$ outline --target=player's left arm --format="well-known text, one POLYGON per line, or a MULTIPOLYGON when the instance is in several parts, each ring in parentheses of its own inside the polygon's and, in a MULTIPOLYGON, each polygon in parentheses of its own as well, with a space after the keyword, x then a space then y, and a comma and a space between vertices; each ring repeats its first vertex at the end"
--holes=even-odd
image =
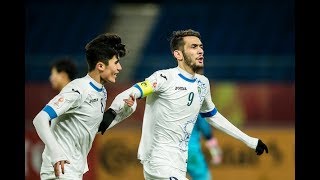
MULTIPOLYGON (((261 155, 265 150, 267 154, 268 152, 268 147, 260 139, 252 137, 246 134, 239 129, 231 123, 215 109, 213 110, 217 112, 215 114, 211 116, 207 116, 206 118, 209 123, 218 129, 245 143, 248 146, 256 151, 257 155, 261 155)), ((205 113, 205 114, 209 115, 206 113, 205 113)))
POLYGON ((243 142, 248 146, 253 149, 255 149, 256 154, 259 155, 263 154, 264 150, 267 154, 268 153, 268 149, 267 145, 263 143, 260 139, 252 137, 246 134, 239 129, 230 122, 222 115, 220 114, 212 101, 210 87, 208 84, 209 90, 205 98, 200 111, 201 111, 201 116, 206 118, 207 122, 209 123, 216 128, 243 142))
POLYGON ((104 113, 103 118, 99 126, 98 132, 101 132, 101 134, 104 134, 104 132, 128 117, 136 110, 137 105, 136 100, 136 96, 137 90, 133 87, 130 88, 117 95, 113 101, 112 102, 109 108, 104 113))
POLYGON ((104 135, 104 132, 128 117, 136 110, 137 102, 136 104, 136 99, 140 99, 145 97, 151 94, 159 89, 159 84, 162 84, 163 80, 158 81, 158 77, 162 75, 157 72, 155 72, 149 77, 144 80, 146 81, 139 82, 135 84, 130 88, 117 95, 111 104, 111 105, 108 110, 104 113, 103 119, 99 126, 98 132, 100 132, 104 135), (130 106, 130 103, 132 103, 132 106, 130 106))

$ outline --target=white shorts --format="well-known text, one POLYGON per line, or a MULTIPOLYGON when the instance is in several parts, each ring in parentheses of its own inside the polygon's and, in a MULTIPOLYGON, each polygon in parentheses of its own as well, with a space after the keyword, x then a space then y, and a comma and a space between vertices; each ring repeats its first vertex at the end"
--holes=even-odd
POLYGON ((66 174, 62 174, 58 177, 56 177, 54 171, 53 171, 49 173, 41 173, 40 175, 40 179, 43 180, 53 180, 57 179, 68 180, 81 180, 83 179, 82 175, 80 178, 79 176, 77 177, 71 174, 65 173, 66 174))
POLYGON ((143 165, 144 175, 145 180, 188 180, 186 177, 186 172, 180 170, 169 166, 159 166, 155 168, 149 168, 146 161, 143 165))
POLYGON ((63 179, 66 180, 82 180, 83 178, 83 174, 78 172, 69 164, 65 164, 64 168, 65 168, 64 174, 61 173, 61 168, 60 171, 60 175, 58 179, 55 175, 53 166, 47 161, 43 161, 42 164, 40 172, 40 179, 43 180, 63 179))

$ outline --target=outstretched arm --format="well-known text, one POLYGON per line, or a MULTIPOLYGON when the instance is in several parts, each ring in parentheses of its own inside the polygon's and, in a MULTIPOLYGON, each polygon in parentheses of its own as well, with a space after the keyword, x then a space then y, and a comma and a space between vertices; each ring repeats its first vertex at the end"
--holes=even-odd
POLYGON ((136 99, 138 90, 136 88, 132 87, 128 89, 117 95, 111 104, 109 108, 104 114, 102 122, 101 122, 98 130, 102 135, 108 129, 112 127, 128 117, 136 110, 137 102, 136 104, 136 99))
POLYGON ((214 109, 212 113, 203 113, 203 117, 204 115, 209 123, 218 129, 245 143, 248 146, 256 151, 257 155, 261 155, 265 150, 267 154, 268 153, 268 149, 267 147, 260 139, 248 136, 248 135, 243 132, 227 120, 227 119, 214 109), (212 116, 207 116, 205 115, 212 114, 214 115, 212 116))
POLYGON ((212 101, 209 81, 207 78, 207 82, 208 92, 206 96, 202 105, 200 113, 202 117, 205 117, 208 122, 209 123, 213 126, 222 131, 243 142, 248 146, 256 151, 257 155, 261 155, 265 150, 267 154, 268 153, 268 149, 267 147, 260 139, 251 137, 246 134, 236 127, 218 112, 213 102, 212 101))
POLYGON ((155 84, 160 84, 156 77, 157 73, 154 73, 153 75, 148 78, 154 82, 152 83, 146 79, 145 81, 137 83, 130 88, 117 95, 115 99, 113 101, 109 109, 106 111, 102 121, 99 127, 98 133, 99 132, 104 133, 106 129, 109 129, 129 116, 135 111, 137 105, 135 100, 143 98, 153 93, 154 92, 155 84), (130 103, 134 103, 131 107, 130 103))

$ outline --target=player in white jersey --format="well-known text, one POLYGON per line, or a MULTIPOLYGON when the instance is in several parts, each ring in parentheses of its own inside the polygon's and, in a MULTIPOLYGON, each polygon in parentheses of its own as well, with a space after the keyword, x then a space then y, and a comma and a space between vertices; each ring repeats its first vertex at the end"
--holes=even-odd
MULTIPOLYGON (((47 104, 36 116, 33 121, 34 126, 39 136, 46 146, 42 155, 42 162, 40 174, 42 180, 49 179, 60 179, 81 180, 84 173, 88 171, 87 157, 97 133, 102 132, 99 128, 103 119, 109 117, 110 111, 105 112, 107 96, 107 91, 104 86, 105 82, 115 83, 117 75, 122 69, 120 62, 120 57, 124 57, 126 53, 125 45, 121 43, 121 39, 118 35, 106 33, 98 36, 91 41, 86 46, 86 57, 88 65, 88 73, 84 77, 75 79, 69 83, 52 99, 47 104), (51 121, 51 126, 48 122, 51 121)), ((123 99, 126 104, 125 112, 129 115, 135 110, 136 104, 134 98, 123 99)), ((116 111, 120 115, 122 111, 116 111)))
MULTIPOLYGON (((211 125, 220 130, 243 142, 249 147, 256 150, 257 155, 261 155, 265 150, 268 154, 268 148, 260 139, 249 136, 230 123, 227 119, 220 114, 212 101, 209 80, 204 76, 196 73, 204 67, 204 54, 203 45, 200 39, 200 33, 190 29, 188 30, 174 31, 171 38, 171 51, 178 63, 178 67, 162 70, 158 70, 148 77, 142 82, 137 83, 132 87, 121 93, 117 96, 122 98, 127 97, 131 94, 136 98, 142 98, 147 97, 146 102, 142 128, 142 133, 138 151, 138 157, 143 165, 145 179, 182 180, 186 179, 186 175, 188 151, 188 142, 199 112, 211 125)), ((125 103, 119 103, 119 99, 115 98, 110 108, 117 111, 123 107, 125 103)))

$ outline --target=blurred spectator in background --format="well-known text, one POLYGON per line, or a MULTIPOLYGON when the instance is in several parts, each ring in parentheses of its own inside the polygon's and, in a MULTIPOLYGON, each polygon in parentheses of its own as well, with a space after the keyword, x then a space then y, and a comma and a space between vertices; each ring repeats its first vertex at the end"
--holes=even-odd
MULTIPOLYGON (((46 146, 42 154, 42 163, 40 173, 41 180, 63 178, 61 179, 83 180, 83 174, 89 170, 87 160, 88 154, 91 149, 94 140, 98 132, 98 128, 104 116, 107 97, 107 91, 103 85, 108 82, 115 83, 117 75, 122 69, 120 62, 120 58, 126 55, 125 45, 121 41, 121 37, 116 34, 105 33, 98 36, 88 43, 85 47, 85 52, 88 65, 88 72, 84 77, 75 79, 63 87, 61 91, 47 103, 41 111, 33 118, 33 123, 37 133, 46 146), (50 120, 53 120, 50 127, 50 120)), ((125 102, 131 107, 135 101, 131 99, 125 102)))
POLYGON ((206 139, 205 140, 205 147, 209 150, 211 157, 210 163, 217 165, 221 163, 222 159, 222 152, 217 139, 214 135, 212 126, 199 114, 194 127, 191 134, 188 146, 188 155, 187 172, 192 180, 211 180, 212 176, 209 167, 205 158, 204 153, 202 149, 202 138, 206 139))
POLYGON ((78 72, 77 70, 77 66, 75 62, 75 60, 70 57, 64 57, 56 59, 51 65, 50 68, 51 71, 49 79, 51 84, 51 87, 55 90, 59 92, 61 91, 63 87, 76 78, 78 72))

